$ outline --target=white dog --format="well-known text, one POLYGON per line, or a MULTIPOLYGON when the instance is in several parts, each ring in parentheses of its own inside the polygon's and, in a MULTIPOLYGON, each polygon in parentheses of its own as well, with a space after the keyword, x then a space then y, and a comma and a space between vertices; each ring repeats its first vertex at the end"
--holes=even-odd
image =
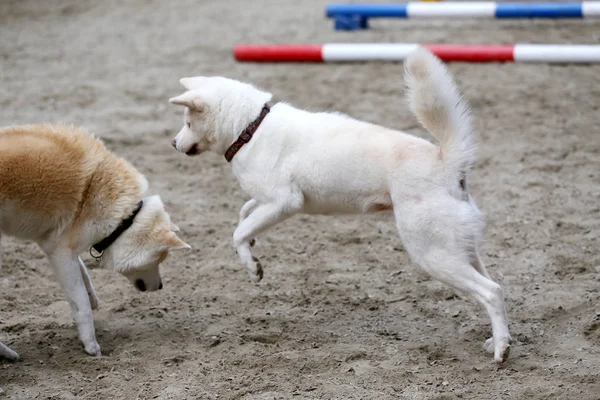
MULTIPOLYGON (((100 347, 96 341, 92 310, 97 308, 98 300, 86 268, 78 254, 91 247, 90 253, 100 259, 100 266, 110 266, 116 271, 124 275, 141 291, 153 291, 163 288, 158 265, 166 259, 169 250, 190 248, 173 233, 179 230, 171 221, 159 196, 144 197, 148 187, 147 179, 126 162, 108 151, 101 142, 86 132, 72 127, 40 125, 0 128, 0 233, 35 241, 47 255, 71 307, 81 340, 88 354, 101 356, 100 347)), ((0 342, 0 356, 14 360, 18 359, 18 354, 0 342)))
POLYGON ((485 350, 493 352, 496 362, 503 362, 509 355, 510 339, 502 289, 489 276, 478 254, 483 224, 482 216, 468 193, 466 175, 474 160, 474 144, 470 112, 444 65, 428 51, 420 49, 405 62, 409 104, 421 123, 440 143, 440 148, 422 139, 334 113, 309 113, 283 103, 276 104, 270 111, 266 104, 273 96, 248 84, 220 77, 183 78, 180 83, 189 91, 169 101, 186 107, 183 127, 171 144, 179 151, 193 156, 208 150, 226 156, 240 185, 253 198, 241 208, 239 224, 233 235, 233 243, 252 280, 260 281, 263 268, 251 252, 251 242, 255 236, 297 213, 319 214, 367 212, 393 210, 401 239, 412 260, 436 279, 474 296, 486 309, 491 319, 493 337, 486 341, 485 350))

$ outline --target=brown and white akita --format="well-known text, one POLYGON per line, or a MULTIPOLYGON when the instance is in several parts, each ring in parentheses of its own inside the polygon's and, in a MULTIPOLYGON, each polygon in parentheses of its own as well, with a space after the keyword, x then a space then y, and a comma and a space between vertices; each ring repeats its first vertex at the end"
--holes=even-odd
MULTIPOLYGON (((100 266, 109 266, 126 277, 141 291, 153 291, 163 288, 158 265, 166 259, 169 250, 191 248, 174 234, 179 230, 171 221, 159 196, 144 196, 149 186, 146 178, 127 162, 108 151, 98 139, 83 130, 66 126, 30 125, 8 127, 0 130, 0 233, 36 242, 47 256, 70 304, 79 335, 87 353, 97 356, 102 355, 95 336, 92 309, 97 309, 98 301, 88 273, 79 255, 87 249, 100 260, 100 266)), ((0 342, 0 356, 17 360, 18 354, 0 342)))

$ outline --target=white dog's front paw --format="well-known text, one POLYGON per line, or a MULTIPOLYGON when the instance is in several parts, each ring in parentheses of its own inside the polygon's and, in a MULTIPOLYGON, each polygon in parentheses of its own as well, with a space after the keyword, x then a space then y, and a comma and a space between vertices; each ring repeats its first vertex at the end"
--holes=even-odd
POLYGON ((253 256, 253 263, 249 265, 248 266, 247 268, 249 276, 251 281, 256 283, 261 281, 263 277, 263 269, 261 264, 257 258, 253 256))
POLYGON ((494 353, 494 361, 498 363, 502 363, 508 359, 510 353, 511 341, 510 337, 508 338, 501 339, 495 344, 494 339, 493 337, 486 340, 484 344, 484 350, 489 353, 494 353))
POLYGON ((96 342, 92 342, 85 345, 85 351, 89 354, 96 357, 101 357, 101 352, 99 344, 96 342))

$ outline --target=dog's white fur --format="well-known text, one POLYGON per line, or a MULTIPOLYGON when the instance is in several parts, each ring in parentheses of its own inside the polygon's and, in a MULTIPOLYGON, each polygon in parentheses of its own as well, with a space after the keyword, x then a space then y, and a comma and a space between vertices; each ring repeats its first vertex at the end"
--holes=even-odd
MULTIPOLYGON (((467 191, 466 174, 474 160, 474 144, 470 111, 444 65, 428 51, 420 48, 406 60, 405 75, 411 109, 423 125, 440 143, 440 148, 422 139, 334 113, 310 113, 282 103, 273 106, 250 142, 243 146, 232 161, 233 172, 242 187, 252 198, 240 210, 240 222, 233 236, 233 243, 252 280, 257 281, 262 277, 261 265, 251 252, 251 242, 255 236, 297 213, 322 214, 393 210, 401 239, 412 260, 435 278, 476 298, 486 309, 491 319, 493 336, 485 342, 485 349, 493 353, 496 361, 501 362, 508 358, 510 339, 502 289, 491 280, 478 254, 478 247, 482 236, 483 218, 467 191)), ((222 155, 245 127, 258 116, 263 105, 271 99, 271 95, 244 83, 220 77, 194 77, 180 80, 187 92, 169 101, 185 106, 184 126, 172 142, 178 151, 194 156, 208 150, 222 155)))
MULTIPOLYGON (((179 230, 171 221, 159 196, 147 196, 148 183, 146 178, 125 161, 115 156, 104 147, 101 142, 85 131, 72 127, 40 125, 0 128, 0 233, 36 242, 47 256, 65 293, 86 352, 99 357, 101 352, 95 336, 92 310, 98 307, 98 299, 86 268, 79 255, 113 232, 121 222, 131 214, 140 200, 144 202, 132 225, 111 245, 105 250, 100 262, 101 267, 110 267, 124 275, 139 288, 142 281, 144 290, 154 291, 163 287, 158 265, 167 257, 169 250, 191 248, 173 233, 179 230)), ((0 356, 14 360, 19 359, 17 353, 0 342, 0 356)))

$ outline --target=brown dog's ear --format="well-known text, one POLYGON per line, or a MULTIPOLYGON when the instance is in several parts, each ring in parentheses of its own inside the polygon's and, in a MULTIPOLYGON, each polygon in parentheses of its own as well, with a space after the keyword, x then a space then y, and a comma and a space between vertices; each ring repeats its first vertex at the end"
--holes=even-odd
POLYGON ((160 243, 166 247, 170 250, 191 249, 191 246, 183 241, 173 232, 167 232, 160 238, 160 243))
POLYGON ((199 112, 204 109, 204 104, 198 95, 192 91, 189 91, 181 95, 170 99, 170 103, 178 105, 186 106, 192 110, 199 112))

